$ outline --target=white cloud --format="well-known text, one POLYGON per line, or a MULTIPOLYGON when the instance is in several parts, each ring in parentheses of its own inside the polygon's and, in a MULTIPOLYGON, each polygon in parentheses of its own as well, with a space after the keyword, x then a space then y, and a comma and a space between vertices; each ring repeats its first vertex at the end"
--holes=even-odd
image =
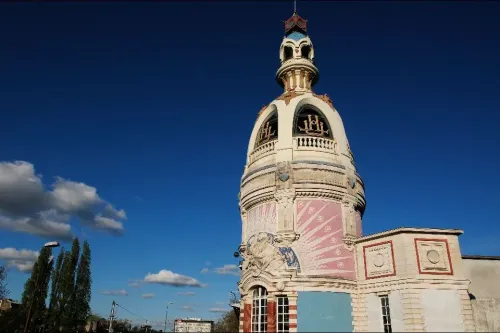
POLYGON ((191 277, 178 274, 168 270, 162 270, 155 274, 149 273, 143 280, 148 283, 153 283, 178 287, 184 286, 199 287, 203 287, 207 286, 203 284, 197 280, 191 277))
POLYGON ((106 290, 101 292, 101 294, 105 295, 116 296, 128 296, 128 292, 126 290, 122 289, 120 290, 106 290))
POLYGON ((209 271, 209 269, 208 268, 204 268, 199 272, 203 274, 210 272, 209 271))
POLYGON ((0 259, 5 260, 8 268, 12 268, 25 273, 31 272, 33 266, 39 255, 39 252, 25 249, 18 250, 14 248, 4 248, 0 250, 0 259))
POLYGON ((193 311, 193 307, 185 305, 186 306, 181 306, 180 309, 186 311, 193 311))
POLYGON ((241 275, 241 271, 237 265, 230 264, 228 265, 224 265, 223 267, 219 267, 214 269, 214 272, 221 275, 230 275, 239 276, 241 275))
POLYGON ((141 284, 139 281, 131 281, 128 285, 128 286, 136 288, 140 288, 141 284))
POLYGON ((224 313, 230 310, 226 309, 220 308, 210 308, 209 310, 210 312, 219 313, 224 313))
POLYGON ((142 294, 142 298, 145 299, 151 299, 155 297, 155 294, 153 293, 145 293, 147 294, 142 294))
POLYGON ((81 224, 117 235, 123 233, 123 226, 122 221, 126 219, 126 214, 124 210, 118 210, 99 196, 96 188, 92 187, 80 182, 76 182, 57 177, 50 190, 46 190, 41 177, 35 173, 34 164, 23 161, 15 162, 0 162, 0 228, 12 231, 33 234, 38 236, 70 240, 73 236, 69 222, 72 217, 76 218, 81 224))
POLYGON ((216 305, 225 305, 225 303, 223 302, 217 301, 219 302, 215 302, 216 305))
POLYGON ((193 296, 197 294, 194 292, 178 292, 177 295, 186 296, 193 296))

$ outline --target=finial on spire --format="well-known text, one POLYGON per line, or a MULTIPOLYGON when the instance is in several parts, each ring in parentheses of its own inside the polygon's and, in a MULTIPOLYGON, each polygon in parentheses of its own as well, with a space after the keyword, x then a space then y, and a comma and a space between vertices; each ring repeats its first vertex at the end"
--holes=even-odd
POLYGON ((294 0, 294 15, 297 11, 297 7, 296 6, 297 0, 294 0))

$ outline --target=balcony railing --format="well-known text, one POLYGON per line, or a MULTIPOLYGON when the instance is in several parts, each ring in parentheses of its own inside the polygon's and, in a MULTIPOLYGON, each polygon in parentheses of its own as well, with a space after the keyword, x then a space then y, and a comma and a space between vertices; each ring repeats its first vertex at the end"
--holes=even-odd
POLYGON ((256 160, 272 153, 274 153, 275 149, 275 145, 277 141, 278 140, 274 140, 266 143, 258 147, 250 154, 249 159, 249 164, 253 163, 256 160))
POLYGON ((333 154, 337 154, 337 142, 334 140, 325 138, 315 137, 300 136, 294 138, 294 146, 295 150, 306 150, 310 151, 310 150, 327 152, 333 154))

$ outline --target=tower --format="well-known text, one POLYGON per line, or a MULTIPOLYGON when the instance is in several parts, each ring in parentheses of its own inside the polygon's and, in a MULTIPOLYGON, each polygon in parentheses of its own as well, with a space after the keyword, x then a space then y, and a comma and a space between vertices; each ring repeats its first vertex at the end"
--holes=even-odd
POLYGON ((307 22, 295 12, 285 23, 285 34, 279 52, 281 63, 276 73, 276 80, 283 89, 283 93, 259 111, 249 142, 247 158, 240 189, 239 202, 242 221, 242 241, 237 254, 243 258, 240 264, 242 274, 239 282, 240 302, 240 332, 339 332, 460 331, 475 332, 475 326, 468 289, 469 281, 465 274, 458 238, 463 230, 428 228, 398 228, 366 236, 362 235, 362 219, 366 205, 363 181, 357 171, 341 118, 328 95, 317 95, 312 91, 320 76, 314 60, 315 51, 307 30, 307 22))
MULTIPOLYGON (((338 291, 327 295, 336 304, 351 309, 351 299, 348 292, 356 285, 356 270, 354 240, 361 235, 361 220, 366 206, 363 181, 357 171, 341 118, 328 95, 317 95, 312 91, 319 78, 319 72, 314 60, 315 50, 307 32, 307 21, 295 12, 285 23, 285 35, 281 44, 279 54, 281 64, 276 73, 276 80, 283 89, 283 94, 261 109, 259 113, 249 141, 247 159, 241 182, 239 201, 242 220, 242 240, 239 250, 242 257, 242 275, 239 285, 242 301, 242 325, 239 329, 248 332, 283 332, 286 326, 292 332, 297 330, 297 299, 299 290, 338 291), (281 320, 280 313, 288 315, 289 321, 281 320)), ((319 305, 324 301, 319 294, 303 294, 304 299, 312 296, 311 302, 319 305)), ((344 331, 353 329, 350 317, 347 323, 338 323, 339 329, 344 331)))

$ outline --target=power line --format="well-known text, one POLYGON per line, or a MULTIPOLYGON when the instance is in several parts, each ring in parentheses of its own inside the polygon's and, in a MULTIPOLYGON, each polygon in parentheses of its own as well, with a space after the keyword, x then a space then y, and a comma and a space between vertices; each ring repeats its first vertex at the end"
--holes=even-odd
POLYGON ((158 324, 157 323, 156 321, 152 321, 141 316, 136 314, 133 312, 125 308, 117 303, 116 302, 116 306, 117 306, 131 314, 147 322, 158 324))

